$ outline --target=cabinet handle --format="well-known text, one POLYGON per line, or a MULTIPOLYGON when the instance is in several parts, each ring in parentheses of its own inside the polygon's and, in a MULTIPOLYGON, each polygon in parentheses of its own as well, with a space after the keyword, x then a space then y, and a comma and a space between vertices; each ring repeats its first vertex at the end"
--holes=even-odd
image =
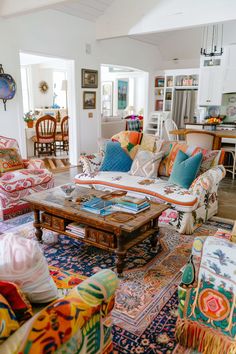
POLYGON ((207 100, 205 101, 207 102, 211 102, 211 100, 209 99, 207 100))

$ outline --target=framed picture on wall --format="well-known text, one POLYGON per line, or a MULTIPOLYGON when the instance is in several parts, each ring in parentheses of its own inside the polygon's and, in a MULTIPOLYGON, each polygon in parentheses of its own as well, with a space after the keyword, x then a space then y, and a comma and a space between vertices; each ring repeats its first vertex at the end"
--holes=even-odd
POLYGON ((83 109, 96 109, 96 92, 94 91, 84 91, 83 94, 83 109))
POLYGON ((123 79, 124 80, 118 80, 118 110, 123 110, 127 107, 128 103, 128 78, 127 80, 123 79))
POLYGON ((81 76, 82 82, 81 84, 82 88, 97 88, 98 86, 98 71, 96 70, 82 69, 81 76))

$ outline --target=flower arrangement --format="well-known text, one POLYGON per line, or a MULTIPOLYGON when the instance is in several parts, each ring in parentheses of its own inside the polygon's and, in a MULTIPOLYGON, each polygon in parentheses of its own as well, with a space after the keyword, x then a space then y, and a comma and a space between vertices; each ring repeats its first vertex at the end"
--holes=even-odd
POLYGON ((23 117, 23 119, 26 123, 29 122, 33 121, 37 119, 33 112, 32 111, 28 111, 30 112, 25 113, 23 117))
POLYGON ((35 115, 32 111, 28 111, 30 112, 25 113, 23 117, 23 119, 27 124, 28 128, 32 128, 33 126, 33 122, 37 119, 35 115))
POLYGON ((210 117, 206 119, 206 123, 209 124, 215 124, 213 125, 221 124, 223 120, 223 118, 221 117, 210 117))

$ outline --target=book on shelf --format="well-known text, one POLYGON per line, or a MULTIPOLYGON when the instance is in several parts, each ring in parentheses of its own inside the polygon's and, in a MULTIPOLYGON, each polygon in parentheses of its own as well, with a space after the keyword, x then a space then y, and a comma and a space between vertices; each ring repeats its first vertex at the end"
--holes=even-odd
POLYGON ((84 238, 85 236, 85 226, 81 224, 75 223, 77 222, 73 222, 69 224, 66 227, 66 231, 69 232, 74 235, 80 237, 84 238))

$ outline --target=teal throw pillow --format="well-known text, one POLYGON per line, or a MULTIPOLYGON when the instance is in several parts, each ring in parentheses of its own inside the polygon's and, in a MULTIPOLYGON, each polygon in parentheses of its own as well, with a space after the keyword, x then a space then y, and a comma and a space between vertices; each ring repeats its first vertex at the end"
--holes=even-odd
POLYGON ((117 142, 109 141, 106 146, 106 149, 104 158, 102 164, 100 168, 100 171, 109 171, 128 172, 130 169, 133 161, 132 160, 129 156, 122 148, 119 142, 117 142))
POLYGON ((170 183, 176 184, 184 188, 189 188, 196 177, 200 167, 203 156, 203 154, 199 153, 195 155, 190 157, 186 154, 180 150, 179 150, 177 155, 175 159, 171 175, 168 181, 170 183))

